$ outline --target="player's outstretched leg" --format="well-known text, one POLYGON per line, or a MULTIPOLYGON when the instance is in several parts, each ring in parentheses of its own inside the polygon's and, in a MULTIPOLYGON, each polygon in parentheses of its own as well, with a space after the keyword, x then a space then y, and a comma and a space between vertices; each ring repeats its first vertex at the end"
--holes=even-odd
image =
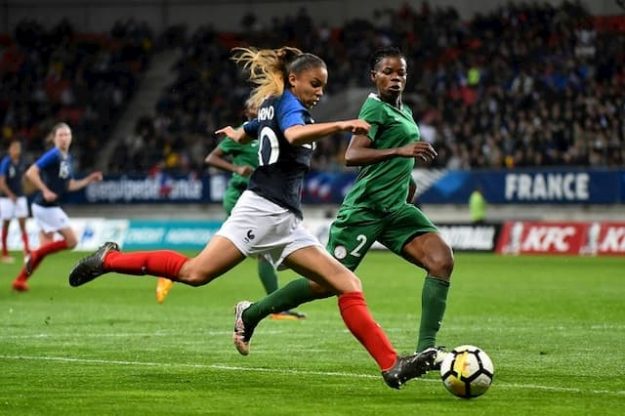
POLYGON ((244 311, 250 307, 252 303, 248 301, 240 301, 235 306, 235 320, 233 334, 233 342, 237 350, 240 354, 245 356, 249 354, 250 346, 250 341, 255 328, 254 326, 246 325, 242 317, 244 311))
POLYGON ((105 273, 104 266, 104 259, 107 254, 112 251, 119 251, 119 246, 114 242, 106 242, 94 253, 80 260, 71 271, 69 277, 69 284, 74 287, 87 283, 105 273))
POLYGON ((436 351, 432 350, 428 350, 408 356, 398 356, 394 366, 382 373, 384 380, 389 387, 397 389, 401 388, 408 380, 419 377, 429 371, 434 364, 436 356, 436 351))

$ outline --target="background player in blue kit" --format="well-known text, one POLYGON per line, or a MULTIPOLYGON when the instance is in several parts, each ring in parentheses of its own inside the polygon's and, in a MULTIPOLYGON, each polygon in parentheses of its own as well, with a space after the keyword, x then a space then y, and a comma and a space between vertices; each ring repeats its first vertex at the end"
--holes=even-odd
MULTIPOLYGON (((434 358, 433 354, 426 353, 400 357, 381 328, 370 314, 363 295, 360 280, 325 251, 317 239, 303 227, 300 199, 304 176, 309 168, 315 140, 344 130, 356 134, 366 134, 370 124, 358 119, 314 124, 309 111, 321 98, 328 76, 325 62, 315 55, 303 53, 296 49, 287 47, 276 50, 241 49, 236 59, 250 72, 250 80, 257 85, 252 95, 253 102, 260 103, 258 117, 237 130, 229 126, 217 131, 239 142, 258 137, 260 149, 259 165, 252 175, 247 189, 239 199, 230 216, 216 234, 196 257, 190 258, 173 251, 121 253, 116 243, 106 243, 93 254, 79 261, 70 274, 69 283, 73 286, 82 285, 105 273, 114 272, 137 275, 161 276, 193 286, 204 285, 236 266, 248 256, 268 255, 276 265, 283 264, 304 276, 332 289, 338 295, 338 304, 343 321, 354 336, 367 350, 378 364, 385 382, 391 387, 398 388, 408 380, 421 375, 429 368, 434 358)), ((242 307, 236 306, 235 340, 245 344, 247 335, 239 318, 242 307)))
POLYGON ((40 244, 38 249, 31 252, 18 276, 13 282, 13 288, 18 291, 24 291, 28 290, 27 280, 45 257, 50 254, 60 251, 74 248, 77 244, 77 238, 69 223, 69 218, 60 206, 60 198, 65 192, 78 191, 93 182, 102 180, 102 172, 94 172, 82 179, 78 180, 73 178, 72 156, 68 153, 72 140, 72 133, 70 127, 65 123, 58 123, 52 129, 48 139, 55 145, 29 167, 25 174, 28 179, 39 191, 35 196, 31 207, 33 216, 40 229, 40 244), (55 233, 61 234, 62 239, 57 241, 53 240, 55 233))
POLYGON ((27 199, 24 194, 22 184, 22 180, 25 168, 24 163, 21 156, 22 152, 22 147, 19 141, 15 140, 10 143, 7 154, 0 163, 0 190, 3 195, 0 199, 0 216, 2 219, 2 254, 1 261, 5 263, 13 263, 14 259, 9 255, 7 244, 7 240, 10 224, 12 219, 17 218, 20 229, 23 245, 23 250, 25 258, 30 252, 28 236, 26 229, 26 220, 28 216, 28 212, 27 199))

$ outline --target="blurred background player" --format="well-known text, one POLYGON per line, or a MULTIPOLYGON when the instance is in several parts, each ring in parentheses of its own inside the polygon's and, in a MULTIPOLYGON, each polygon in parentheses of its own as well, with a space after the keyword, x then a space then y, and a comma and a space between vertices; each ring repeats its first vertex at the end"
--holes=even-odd
POLYGON ((471 220, 473 224, 478 225, 486 223, 487 202, 482 192, 481 186, 478 184, 471 194, 469 198, 469 208, 471 220))
POLYGON ((13 289, 17 291, 28 291, 27 280, 45 257, 50 254, 73 248, 77 245, 77 238, 69 223, 69 218, 60 206, 60 199, 64 193, 80 190, 93 182, 102 180, 102 172, 93 172, 83 179, 77 180, 73 178, 72 156, 68 153, 72 142, 72 133, 70 127, 65 123, 58 123, 52 129, 48 139, 55 145, 26 170, 25 176, 39 192, 35 196, 31 207, 33 216, 40 229, 40 237, 39 248, 30 252, 22 269, 17 277, 13 282, 13 289), (62 240, 54 241, 55 233, 61 234, 62 240))
POLYGON ((4 194, 0 199, 0 216, 2 219, 2 254, 1 261, 4 263, 13 263, 14 259, 9 255, 7 244, 7 240, 10 224, 12 219, 17 218, 21 233, 24 255, 26 259, 30 251, 27 231, 26 230, 26 221, 28 214, 27 198, 25 197, 23 192, 22 181, 25 168, 22 158, 22 147, 19 141, 15 140, 10 143, 8 150, 8 155, 4 157, 0 163, 0 191, 4 194))
MULTIPOLYGON (((346 196, 330 229, 327 251, 350 270, 356 269, 376 239, 393 252, 427 271, 422 291, 422 305, 417 352, 432 350, 437 356, 433 370, 439 365, 446 353, 435 345, 436 335, 440 328, 445 309, 449 283, 454 263, 452 250, 439 234, 436 227, 419 208, 410 203, 414 196, 415 185, 410 177, 416 157, 430 163, 437 155, 429 143, 421 141, 418 127, 414 121, 411 110, 402 102, 402 93, 406 84, 407 70, 406 60, 399 50, 391 47, 375 51, 370 62, 371 78, 377 89, 377 94, 369 94, 358 116, 372 125, 367 134, 357 134, 353 136, 346 152, 346 163, 351 166, 362 166, 355 183, 346 196)), ((312 300, 331 296, 331 290, 305 279, 298 279, 245 309, 240 316, 251 334, 256 325, 272 311, 293 307, 312 300)))
MULTIPOLYGON (((332 290, 337 295, 339 309, 345 325, 375 360, 387 385, 398 389, 408 380, 422 375, 432 364, 434 353, 428 353, 399 356, 385 333, 370 314, 363 295, 360 280, 325 251, 317 239, 302 225, 301 196, 304 177, 309 168, 315 141, 337 132, 348 131, 354 134, 366 134, 370 124, 358 119, 314 124, 309 110, 319 102, 327 82, 328 74, 325 62, 315 55, 302 53, 298 49, 284 47, 276 50, 240 49, 236 60, 249 70, 250 80, 257 85, 252 95, 252 102, 260 103, 258 118, 237 129, 228 126, 218 131, 237 141, 246 141, 258 137, 261 158, 246 190, 239 199, 230 216, 198 256, 190 259, 174 251, 161 251, 121 253, 116 243, 106 243, 93 254, 82 259, 69 274, 70 286, 80 286, 105 273, 114 272, 136 275, 162 276, 194 286, 204 285, 241 263, 246 257, 268 254, 276 265, 282 264, 332 290)), ((239 317, 245 305, 240 303, 235 308, 235 338, 241 349, 248 347, 246 329, 239 317)))
MULTIPOLYGON (((229 217, 241 194, 247 189, 250 176, 257 167, 259 162, 258 147, 258 140, 253 140, 247 143, 239 143, 226 137, 219 144, 204 160, 207 165, 232 173, 223 197, 223 208, 229 217)), ((278 289, 278 277, 274 267, 270 262, 262 256, 258 256, 258 275, 267 294, 272 293, 278 289)), ((163 303, 175 282, 165 278, 159 278, 157 284, 156 295, 158 303, 163 303)), ((271 314, 272 319, 285 320, 305 319, 305 314, 292 310, 271 314)), ((247 100, 245 108, 245 114, 248 121, 257 117, 257 109, 251 101, 247 100)))

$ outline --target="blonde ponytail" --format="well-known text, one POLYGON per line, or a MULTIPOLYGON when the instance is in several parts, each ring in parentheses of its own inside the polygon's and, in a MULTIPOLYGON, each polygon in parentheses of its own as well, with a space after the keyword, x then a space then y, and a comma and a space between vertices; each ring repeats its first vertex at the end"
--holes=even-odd
POLYGON ((270 96, 281 95, 284 91, 285 85, 288 75, 288 64, 304 52, 296 48, 288 47, 283 47, 279 49, 258 49, 252 47, 248 48, 234 48, 235 55, 232 59, 249 72, 249 80, 256 85, 253 89, 248 101, 252 107, 259 108, 263 100, 270 96))

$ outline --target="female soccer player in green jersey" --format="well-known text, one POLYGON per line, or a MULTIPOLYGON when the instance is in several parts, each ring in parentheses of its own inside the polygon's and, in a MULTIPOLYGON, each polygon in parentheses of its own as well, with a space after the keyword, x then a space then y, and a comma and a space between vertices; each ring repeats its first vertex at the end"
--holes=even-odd
MULTIPOLYGON (((422 309, 417 352, 435 347, 435 339, 443 318, 451 274, 454 264, 452 250, 442 238, 433 224, 419 208, 407 202, 412 171, 417 157, 429 163, 437 154, 429 143, 421 141, 418 127, 413 119, 411 110, 402 103, 402 93, 406 83, 407 69, 406 60, 397 48, 385 48, 374 53, 370 61, 371 78, 377 89, 377 94, 371 93, 363 104, 359 116, 371 125, 367 135, 354 135, 346 152, 346 163, 351 166, 362 166, 356 182, 347 195, 331 227, 327 251, 353 272, 376 240, 398 255, 427 271, 422 292, 422 309)), ((330 290, 304 279, 298 279, 245 309, 241 315, 249 335, 263 318, 274 311, 291 308, 309 301, 330 296, 330 290)), ((444 354, 442 349, 436 358, 438 365, 444 354)))

